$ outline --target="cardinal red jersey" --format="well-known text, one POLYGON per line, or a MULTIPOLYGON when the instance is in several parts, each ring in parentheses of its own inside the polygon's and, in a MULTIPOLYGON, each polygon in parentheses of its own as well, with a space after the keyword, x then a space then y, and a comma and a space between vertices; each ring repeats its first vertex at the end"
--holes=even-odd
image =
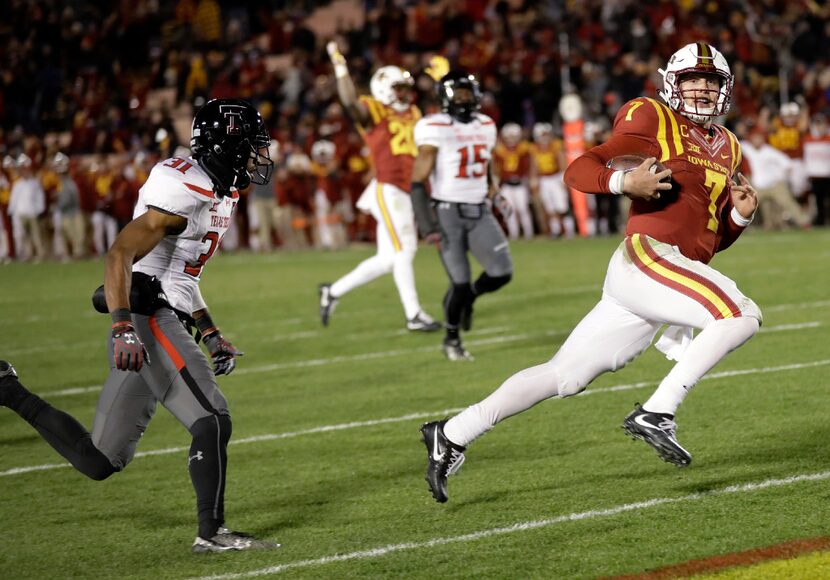
POLYGON ((535 160, 538 171, 538 175, 541 177, 554 175, 562 169, 559 166, 559 155, 563 145, 561 140, 553 139, 545 147, 535 143, 530 146, 530 154, 535 160))
POLYGON ((375 169, 376 178, 378 182, 391 184, 406 192, 410 191, 412 170, 418 153, 414 141, 414 126, 421 117, 421 111, 413 105, 406 111, 401 113, 369 96, 361 96, 360 99, 367 107, 374 124, 371 128, 363 128, 362 133, 370 152, 375 169))
POLYGON ((804 135, 797 127, 784 125, 780 120, 776 120, 768 139, 770 145, 783 152, 791 158, 799 159, 803 157, 803 147, 804 135))
POLYGON ((523 141, 513 147, 509 147, 502 143, 498 143, 494 149, 493 154, 493 161, 496 167, 500 181, 507 184, 517 184, 523 180, 529 174, 529 144, 523 141))
POLYGON ((713 125, 709 131, 672 110, 661 102, 650 98, 639 98, 628 102, 618 112, 614 123, 613 136, 605 143, 593 148, 570 165, 565 175, 566 184, 578 190, 590 193, 610 193, 609 180, 614 171, 605 165, 611 158, 625 154, 639 154, 655 157, 672 171, 673 190, 661 192, 661 198, 653 200, 633 199, 625 235, 643 234, 678 247, 688 258, 708 263, 716 252, 729 246, 744 229, 731 219, 730 214, 733 207, 730 194, 732 178, 741 164, 741 150, 737 138, 724 127, 713 125))

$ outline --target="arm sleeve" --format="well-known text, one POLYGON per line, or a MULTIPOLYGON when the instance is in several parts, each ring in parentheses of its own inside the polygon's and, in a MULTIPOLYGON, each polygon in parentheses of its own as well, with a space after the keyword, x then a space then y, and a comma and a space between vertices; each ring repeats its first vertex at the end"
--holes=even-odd
POLYGON ((609 183, 614 170, 606 167, 606 163, 616 156, 628 154, 640 154, 660 158, 657 142, 658 121, 657 110, 663 106, 649 98, 639 98, 630 101, 621 107, 615 119, 612 137, 604 143, 594 147, 572 162, 565 171, 564 180, 569 187, 585 193, 602 194, 612 194, 609 183))
POLYGON ((439 131, 441 126, 430 124, 430 119, 426 117, 420 119, 415 126, 414 131, 414 139, 416 147, 426 145, 440 148, 441 141, 439 131))

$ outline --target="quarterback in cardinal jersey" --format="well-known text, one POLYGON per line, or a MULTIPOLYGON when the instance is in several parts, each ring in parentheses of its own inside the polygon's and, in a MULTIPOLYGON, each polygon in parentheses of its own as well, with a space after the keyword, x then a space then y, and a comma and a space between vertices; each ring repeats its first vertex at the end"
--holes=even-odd
POLYGON ((647 349, 662 326, 669 325, 656 346, 676 363, 651 397, 623 420, 623 430, 650 445, 663 460, 682 467, 691 464, 692 455, 677 442, 674 414, 695 383, 725 356, 751 338, 761 325, 761 314, 757 305, 738 290, 736 283, 707 264, 715 253, 732 244, 751 221, 758 202, 752 185, 738 172, 739 184, 731 182, 741 162, 739 143, 730 132, 712 122, 729 111, 734 80, 724 56, 707 43, 692 43, 675 52, 662 72, 664 83, 659 99, 640 98, 623 105, 617 116, 612 137, 604 144, 593 148, 570 164, 563 178, 571 188, 600 195, 628 195, 633 201, 625 238, 611 258, 600 301, 577 325, 551 361, 517 372, 487 398, 445 422, 428 423, 422 428, 431 448, 440 450, 430 458, 426 476, 435 499, 447 501, 446 476, 460 468, 466 446, 499 422, 553 396, 566 397, 581 393, 599 374, 620 369, 647 349), (605 167, 615 156, 638 153, 647 156, 639 166, 628 172, 605 167), (667 169, 652 173, 651 168, 658 159, 667 169), (701 331, 693 339, 693 328, 701 331))

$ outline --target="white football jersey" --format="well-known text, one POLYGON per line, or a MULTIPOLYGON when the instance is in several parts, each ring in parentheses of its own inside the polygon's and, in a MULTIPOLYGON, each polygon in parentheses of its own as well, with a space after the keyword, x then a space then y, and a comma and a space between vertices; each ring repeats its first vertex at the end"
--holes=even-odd
POLYGON ((174 157, 156 164, 140 191, 133 215, 134 219, 147 212, 149 206, 187 218, 187 227, 181 234, 165 236, 157 246, 133 266, 133 270, 156 276, 160 281, 171 306, 186 313, 192 313, 194 296, 198 295, 198 284, 204 265, 217 250, 231 222, 239 195, 234 188, 230 197, 218 198, 214 196, 211 180, 194 159, 174 157))
POLYGON ((428 145, 437 147, 438 151, 435 168, 430 178, 433 198, 437 200, 464 203, 482 203, 488 192, 487 173, 492 151, 496 143, 497 132, 495 122, 488 116, 478 113, 470 123, 461 123, 445 113, 430 114, 419 120, 414 129, 415 146, 428 145))

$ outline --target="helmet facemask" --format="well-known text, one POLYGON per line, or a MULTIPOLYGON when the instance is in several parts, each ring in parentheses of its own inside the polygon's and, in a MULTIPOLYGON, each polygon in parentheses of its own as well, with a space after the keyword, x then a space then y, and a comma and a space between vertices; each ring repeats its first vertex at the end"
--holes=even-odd
POLYGON ((472 122, 475 114, 480 108, 481 95, 478 83, 472 75, 467 75, 463 73, 450 72, 438 82, 438 95, 441 102, 442 110, 458 121, 464 123, 472 122), (466 94, 471 97, 458 99, 466 94))
POLYGON ((209 101, 194 117, 191 143, 192 155, 213 181, 215 193, 221 197, 230 195, 230 188, 244 189, 252 183, 265 185, 270 179, 273 167, 269 151, 270 137, 261 117, 254 107, 247 102, 235 99, 209 101))
POLYGON ((672 56, 665 69, 658 69, 664 80, 664 89, 658 93, 671 108, 696 123, 703 124, 713 119, 727 114, 731 106, 734 82, 729 66, 722 54, 712 47, 703 43, 693 43, 682 48, 672 56), (709 98, 714 101, 710 107, 702 107, 696 103, 689 104, 686 99, 695 100, 704 89, 686 89, 681 91, 680 85, 687 75, 700 75, 713 76, 718 79, 719 87, 714 99, 709 98))

